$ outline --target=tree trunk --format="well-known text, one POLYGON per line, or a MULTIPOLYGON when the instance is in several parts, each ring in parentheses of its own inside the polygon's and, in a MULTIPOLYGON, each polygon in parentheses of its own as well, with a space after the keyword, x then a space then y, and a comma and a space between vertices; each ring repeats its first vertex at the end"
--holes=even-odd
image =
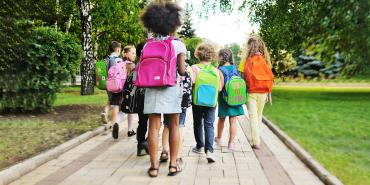
POLYGON ((74 14, 70 14, 69 17, 66 27, 66 31, 64 32, 68 33, 72 23, 73 15, 74 14))
POLYGON ((94 58, 97 59, 98 57, 99 43, 100 32, 99 29, 96 29, 96 37, 94 45, 94 58))
POLYGON ((80 11, 82 31, 82 44, 83 48, 84 56, 81 66, 81 95, 90 95, 94 93, 94 86, 95 78, 94 80, 95 71, 95 67, 94 65, 95 61, 93 56, 92 39, 92 18, 90 14, 91 7, 90 0, 78 0, 80 11))

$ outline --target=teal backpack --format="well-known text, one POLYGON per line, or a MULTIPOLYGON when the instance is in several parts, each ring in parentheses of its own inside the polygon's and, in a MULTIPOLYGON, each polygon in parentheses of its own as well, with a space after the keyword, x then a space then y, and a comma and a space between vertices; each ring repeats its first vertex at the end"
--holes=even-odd
POLYGON ((224 76, 224 88, 222 92, 223 98, 228 105, 231 106, 237 106, 245 104, 247 101, 247 90, 246 83, 244 79, 240 77, 235 66, 234 67, 233 65, 231 70, 226 67, 227 66, 223 66, 219 68, 222 72, 224 76))
POLYGON ((200 70, 196 78, 195 82, 195 86, 193 92, 193 104, 199 106, 211 107, 215 107, 217 105, 217 101, 219 89, 219 80, 220 78, 217 71, 215 67, 210 64, 211 65, 197 64, 195 65, 200 68, 200 70))
POLYGON ((95 71, 96 77, 96 85, 99 89, 104 90, 106 90, 106 86, 107 74, 107 62, 108 64, 109 60, 97 60, 95 65, 96 65, 95 71))

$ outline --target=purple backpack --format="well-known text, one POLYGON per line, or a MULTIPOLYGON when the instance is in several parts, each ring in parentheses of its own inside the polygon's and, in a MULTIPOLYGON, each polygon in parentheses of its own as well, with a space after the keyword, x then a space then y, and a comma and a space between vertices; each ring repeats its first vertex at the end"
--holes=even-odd
POLYGON ((123 91, 124 85, 127 77, 126 66, 126 62, 122 61, 119 61, 111 67, 109 68, 108 72, 107 83, 106 81, 107 89, 108 91, 114 93, 118 93, 123 91))
POLYGON ((172 86, 176 85, 176 81, 177 67, 176 69, 177 62, 177 58, 174 47, 172 43, 174 38, 172 36, 165 40, 159 40, 149 39, 143 49, 141 55, 140 60, 138 64, 137 71, 137 75, 134 83, 138 87, 155 87, 172 86))

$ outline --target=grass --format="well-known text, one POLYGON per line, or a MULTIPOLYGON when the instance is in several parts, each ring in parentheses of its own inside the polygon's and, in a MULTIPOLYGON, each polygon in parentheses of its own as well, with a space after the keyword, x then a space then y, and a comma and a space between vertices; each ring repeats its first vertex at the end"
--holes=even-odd
POLYGON ((338 177, 344 184, 353 185, 365 185, 370 184, 370 88, 365 89, 355 88, 307 88, 285 87, 274 88, 273 95, 273 106, 266 105, 264 114, 301 145, 332 173, 338 177))
POLYGON ((285 78, 284 80, 281 78, 277 78, 276 77, 275 82, 299 82, 312 83, 310 82, 319 83, 370 83, 370 72, 367 72, 367 73, 360 75, 349 77, 340 76, 334 79, 325 79, 315 78, 311 79, 297 78, 292 79, 290 78, 285 78))
POLYGON ((107 100, 107 96, 106 91, 98 90, 100 89, 95 89, 94 95, 82 96, 80 96, 80 87, 75 86, 77 87, 67 87, 63 88, 61 92, 57 94, 57 98, 54 104, 54 106, 68 105, 102 105, 106 104, 107 100))
POLYGON ((32 114, 0 115, 0 170, 5 168, 14 164, 60 144, 90 130, 92 130, 100 126, 99 112, 102 108, 96 105, 104 105, 106 102, 106 96, 105 91, 101 91, 97 90, 95 94, 90 96, 80 96, 78 87, 66 87, 62 92, 57 94, 57 98, 54 109, 52 112, 44 114, 32 114))

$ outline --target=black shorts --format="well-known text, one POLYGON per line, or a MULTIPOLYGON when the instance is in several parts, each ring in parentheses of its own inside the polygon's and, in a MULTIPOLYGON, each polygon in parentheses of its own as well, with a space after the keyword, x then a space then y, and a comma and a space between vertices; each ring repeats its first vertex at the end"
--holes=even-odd
POLYGON ((120 106, 122 104, 123 98, 123 94, 122 92, 118 93, 114 93, 107 91, 108 97, 108 101, 110 105, 115 105, 120 106))

